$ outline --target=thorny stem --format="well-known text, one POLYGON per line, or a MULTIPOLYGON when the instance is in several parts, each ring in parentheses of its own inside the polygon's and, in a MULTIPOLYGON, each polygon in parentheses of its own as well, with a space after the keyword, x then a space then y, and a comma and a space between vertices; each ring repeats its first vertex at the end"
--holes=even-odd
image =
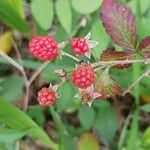
POLYGON ((97 67, 99 67, 104 65, 108 66, 107 65, 115 66, 113 65, 126 64, 135 63, 133 64, 138 63, 150 64, 150 59, 145 59, 147 60, 143 59, 138 59, 136 60, 123 60, 119 61, 121 60, 111 61, 100 61, 92 64, 94 68, 97 67))
POLYGON ((147 70, 138 78, 128 87, 126 91, 124 91, 123 95, 125 95, 125 94, 130 92, 133 87, 141 81, 144 77, 149 76, 150 72, 150 69, 147 70))

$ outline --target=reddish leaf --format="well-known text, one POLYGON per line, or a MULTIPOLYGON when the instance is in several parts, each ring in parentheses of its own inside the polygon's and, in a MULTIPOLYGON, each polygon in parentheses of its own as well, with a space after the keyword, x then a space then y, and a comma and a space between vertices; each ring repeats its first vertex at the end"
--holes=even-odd
POLYGON ((127 50, 135 50, 137 38, 136 25, 135 18, 130 9, 125 6, 121 4, 119 4, 112 0, 104 0, 102 5, 101 12, 101 18, 103 22, 104 28, 105 26, 106 31, 110 36, 115 43, 120 46, 127 50))
POLYGON ((116 81, 111 77, 110 77, 108 73, 104 72, 105 73, 100 74, 99 78, 97 80, 94 85, 96 92, 100 93, 102 95, 98 98, 105 99, 111 97, 111 96, 120 95, 123 93, 123 89, 122 88, 117 81, 116 81))
POLYGON ((139 44, 139 48, 140 50, 142 55, 146 58, 150 58, 150 36, 147 37, 142 40, 141 41, 140 46, 139 44))
MULTIPOLYGON (((100 58, 100 60, 105 61, 106 61, 121 60, 132 59, 134 55, 134 52, 130 50, 129 52, 129 50, 125 51, 116 51, 113 49, 109 49, 105 51, 102 52, 104 53, 101 53, 100 58)), ((120 65, 116 65, 114 66, 120 69, 127 68, 131 66, 131 64, 118 64, 120 65)))

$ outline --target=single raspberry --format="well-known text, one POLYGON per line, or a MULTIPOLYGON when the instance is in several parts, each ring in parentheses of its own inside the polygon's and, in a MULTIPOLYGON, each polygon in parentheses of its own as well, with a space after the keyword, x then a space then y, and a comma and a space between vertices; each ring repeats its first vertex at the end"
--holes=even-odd
POLYGON ((29 46, 29 50, 32 54, 32 55, 41 60, 46 61, 50 61, 57 57, 59 53, 57 43, 52 37, 44 36, 38 36, 36 37, 35 37, 30 41, 29 46))
POLYGON ((73 53, 77 55, 83 55, 87 52, 89 52, 89 47, 87 43, 86 39, 85 39, 82 37, 78 38, 73 38, 71 41, 71 45, 73 53))
POLYGON ((72 83, 79 88, 83 89, 88 87, 92 85, 93 81, 94 83, 95 75, 94 70, 90 64, 81 64, 73 71, 71 79, 72 79, 72 83))
POLYGON ((49 88, 43 87, 38 93, 38 100, 39 104, 43 106, 52 105, 56 102, 57 96, 57 94, 55 93, 56 92, 51 89, 53 88, 49 88))

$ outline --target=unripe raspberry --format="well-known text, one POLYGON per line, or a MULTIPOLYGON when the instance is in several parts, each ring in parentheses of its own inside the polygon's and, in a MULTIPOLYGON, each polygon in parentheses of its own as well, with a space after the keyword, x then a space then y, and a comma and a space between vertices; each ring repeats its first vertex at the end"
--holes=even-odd
POLYGON ((51 88, 47 88, 45 87, 41 89, 38 93, 38 100, 39 104, 43 106, 52 105, 56 102, 57 97, 57 93, 51 88))
POLYGON ((86 39, 85 39, 82 37, 78 38, 73 38, 71 41, 71 45, 73 53, 77 55, 83 55, 89 51, 89 47, 87 42, 86 39))
POLYGON ((46 61, 50 61, 57 57, 59 54, 57 43, 52 37, 44 36, 38 36, 36 37, 35 37, 30 41, 29 46, 29 51, 30 51, 32 55, 41 60, 46 61))
POLYGON ((91 86, 94 81, 95 77, 95 75, 94 70, 90 64, 79 64, 81 65, 77 66, 77 68, 73 71, 71 79, 73 84, 79 88, 83 89, 88 87, 91 86))

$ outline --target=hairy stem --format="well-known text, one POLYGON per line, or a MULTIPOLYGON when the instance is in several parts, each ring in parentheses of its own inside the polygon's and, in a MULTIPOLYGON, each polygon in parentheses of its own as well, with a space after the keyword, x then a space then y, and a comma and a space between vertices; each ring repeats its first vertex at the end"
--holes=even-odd
POLYGON ((100 61, 92 64, 94 68, 97 67, 111 65, 112 66, 122 64, 128 64, 132 63, 133 64, 139 63, 143 64, 141 63, 146 64, 150 64, 150 59, 138 59, 136 60, 122 60, 108 61, 100 61))
POLYGON ((150 69, 147 70, 138 78, 131 84, 123 94, 124 95, 127 93, 129 93, 133 87, 141 81, 144 77, 149 76, 150 72, 150 69))

